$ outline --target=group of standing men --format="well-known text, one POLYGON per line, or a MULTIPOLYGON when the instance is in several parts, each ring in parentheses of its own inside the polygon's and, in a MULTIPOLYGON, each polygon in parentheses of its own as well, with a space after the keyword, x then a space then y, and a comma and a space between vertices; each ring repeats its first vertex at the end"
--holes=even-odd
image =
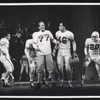
MULTIPOLYGON (((28 60, 29 66, 30 71, 29 72, 30 82, 31 86, 37 89, 40 89, 41 87, 41 82, 43 79, 44 74, 45 76, 45 64, 46 62, 46 67, 50 77, 51 77, 52 87, 53 88, 57 87, 56 83, 55 82, 55 67, 53 61, 52 55, 55 56, 57 50, 57 63, 60 80, 60 87, 63 87, 63 78, 64 80, 63 73, 63 66, 65 66, 65 69, 67 73, 68 81, 68 86, 71 88, 73 88, 72 83, 71 85, 72 80, 72 76, 71 63, 75 63, 79 62, 79 59, 77 53, 76 55, 76 50, 77 48, 76 43, 74 39, 74 34, 70 31, 66 29, 66 24, 62 22, 59 25, 59 31, 56 32, 56 38, 55 40, 51 32, 47 30, 45 30, 45 25, 43 21, 40 21, 38 24, 39 31, 34 33, 33 32, 32 39, 27 39, 25 46, 25 54, 28 60), (36 71, 38 78, 38 83, 35 85, 33 80, 34 78, 35 71, 36 71), (51 44, 51 43, 52 41, 55 45, 55 46, 52 53, 51 44), (73 54, 71 54, 71 43, 72 45, 73 54)), ((100 44, 99 33, 96 31, 94 31, 91 36, 91 38, 87 39, 85 45, 85 54, 86 56, 84 60, 83 65, 82 78, 81 85, 84 85, 85 74, 87 66, 89 65, 90 61, 94 61, 96 64, 96 68, 99 76, 100 74, 99 68, 100 64, 99 65, 100 56, 99 58, 100 52, 100 44)), ((6 72, 4 76, 1 80, 3 84, 3 86, 8 86, 7 77, 13 72, 14 68, 9 56, 9 43, 8 38, 9 34, 6 34, 0 41, 1 52, 0 56, 0 60, 3 64, 6 69, 6 72), (4 49, 6 50, 4 53, 4 49)), ((45 84, 48 85, 48 83, 45 79, 45 84)))

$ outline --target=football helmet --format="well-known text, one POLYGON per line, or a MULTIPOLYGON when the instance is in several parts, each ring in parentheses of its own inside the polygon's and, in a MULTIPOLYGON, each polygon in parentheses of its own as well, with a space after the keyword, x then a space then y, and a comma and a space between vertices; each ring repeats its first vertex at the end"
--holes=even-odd
POLYGON ((96 31, 94 31, 91 35, 91 37, 94 42, 98 40, 99 36, 99 33, 96 31))
POLYGON ((72 56, 69 60, 70 65, 71 64, 74 64, 79 63, 79 59, 78 55, 74 56, 73 54, 72 56))

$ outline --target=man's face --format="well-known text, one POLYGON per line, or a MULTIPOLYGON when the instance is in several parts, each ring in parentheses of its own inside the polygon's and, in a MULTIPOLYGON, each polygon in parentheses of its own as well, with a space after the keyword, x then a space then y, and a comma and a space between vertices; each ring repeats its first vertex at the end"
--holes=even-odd
POLYGON ((98 37, 96 36, 92 36, 92 39, 94 42, 98 41, 98 37))
POLYGON ((10 33, 9 35, 8 33, 7 38, 10 42, 11 37, 10 33))
POLYGON ((45 31, 45 25, 42 21, 39 25, 39 29, 42 31, 45 31))
POLYGON ((62 31, 64 30, 64 27, 62 23, 60 23, 59 26, 59 30, 62 31))

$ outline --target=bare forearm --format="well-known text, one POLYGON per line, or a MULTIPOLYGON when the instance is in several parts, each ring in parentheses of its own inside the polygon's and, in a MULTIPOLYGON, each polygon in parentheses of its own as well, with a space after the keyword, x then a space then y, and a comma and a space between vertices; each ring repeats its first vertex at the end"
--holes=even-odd
POLYGON ((74 41, 72 42, 73 48, 73 52, 76 52, 76 47, 77 49, 76 42, 74 41))
POLYGON ((25 48, 25 51, 24 51, 27 58, 31 57, 29 55, 29 50, 25 48))
POLYGON ((85 56, 89 55, 88 54, 88 48, 86 47, 85 46, 84 51, 85 56))
POLYGON ((52 42, 57 45, 60 43, 55 39, 53 39, 52 42))

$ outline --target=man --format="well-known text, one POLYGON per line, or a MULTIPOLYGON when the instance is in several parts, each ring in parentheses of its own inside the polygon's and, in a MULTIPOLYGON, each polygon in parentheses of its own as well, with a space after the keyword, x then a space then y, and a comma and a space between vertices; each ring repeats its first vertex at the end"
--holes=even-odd
POLYGON ((83 62, 82 74, 82 78, 81 85, 84 86, 84 82, 86 70, 91 61, 92 61, 96 64, 95 65, 98 75, 98 80, 100 80, 100 42, 99 33, 97 31, 93 31, 91 35, 91 38, 87 38, 85 42, 84 52, 85 54, 85 58, 83 62))
POLYGON ((0 39, 0 60, 4 67, 5 67, 6 71, 5 75, 4 76, 1 80, 1 84, 2 82, 4 87, 5 86, 6 88, 6 86, 10 86, 8 83, 7 79, 14 70, 14 66, 11 60, 10 61, 9 48, 9 43, 11 36, 9 33, 4 33, 3 36, 4 37, 0 39))
POLYGON ((37 55, 36 51, 33 47, 33 39, 28 39, 25 44, 25 54, 28 60, 29 66, 29 71, 30 83, 31 87, 34 87, 34 85, 33 81, 35 72, 37 59, 37 55))
POLYGON ((46 61, 46 62, 47 72, 48 70, 50 77, 51 75, 52 87, 52 88, 56 87, 55 80, 55 74, 54 76, 55 72, 54 66, 53 64, 53 60, 51 54, 51 43, 49 42, 52 42, 56 44, 58 44, 58 43, 53 37, 53 36, 50 31, 46 30, 45 29, 45 25, 43 21, 41 21, 38 23, 39 27, 38 25, 39 31, 34 33, 33 32, 33 37, 34 47, 38 52, 37 66, 38 66, 37 70, 38 76, 38 82, 36 86, 36 88, 40 89, 41 88, 41 84, 40 84, 43 77, 44 69, 44 61, 46 61))
POLYGON ((56 37, 57 39, 60 43, 58 46, 56 45, 53 51, 53 55, 55 56, 56 49, 58 49, 57 59, 57 63, 59 71, 61 82, 60 87, 63 87, 63 68, 65 65, 65 69, 67 73, 68 80, 68 84, 70 88, 74 88, 73 87, 71 83, 72 79, 72 74, 70 62, 71 56, 71 46, 70 41, 72 43, 73 51, 73 56, 77 56, 76 51, 76 43, 74 39, 74 35, 71 31, 67 30, 66 29, 66 23, 63 23, 63 22, 59 24, 59 31, 56 32, 56 37))
MULTIPOLYGON (((33 44, 33 39, 29 39, 26 41, 25 48, 25 54, 28 60, 29 66, 29 71, 30 83, 31 87, 34 87, 34 81, 33 83, 34 80, 35 75, 34 77, 35 73, 35 72, 37 68, 36 69, 37 63, 37 51, 34 49, 33 44)), ((45 72, 44 70, 44 75, 43 84, 47 86, 48 86, 48 84, 46 80, 46 77, 45 72)))

